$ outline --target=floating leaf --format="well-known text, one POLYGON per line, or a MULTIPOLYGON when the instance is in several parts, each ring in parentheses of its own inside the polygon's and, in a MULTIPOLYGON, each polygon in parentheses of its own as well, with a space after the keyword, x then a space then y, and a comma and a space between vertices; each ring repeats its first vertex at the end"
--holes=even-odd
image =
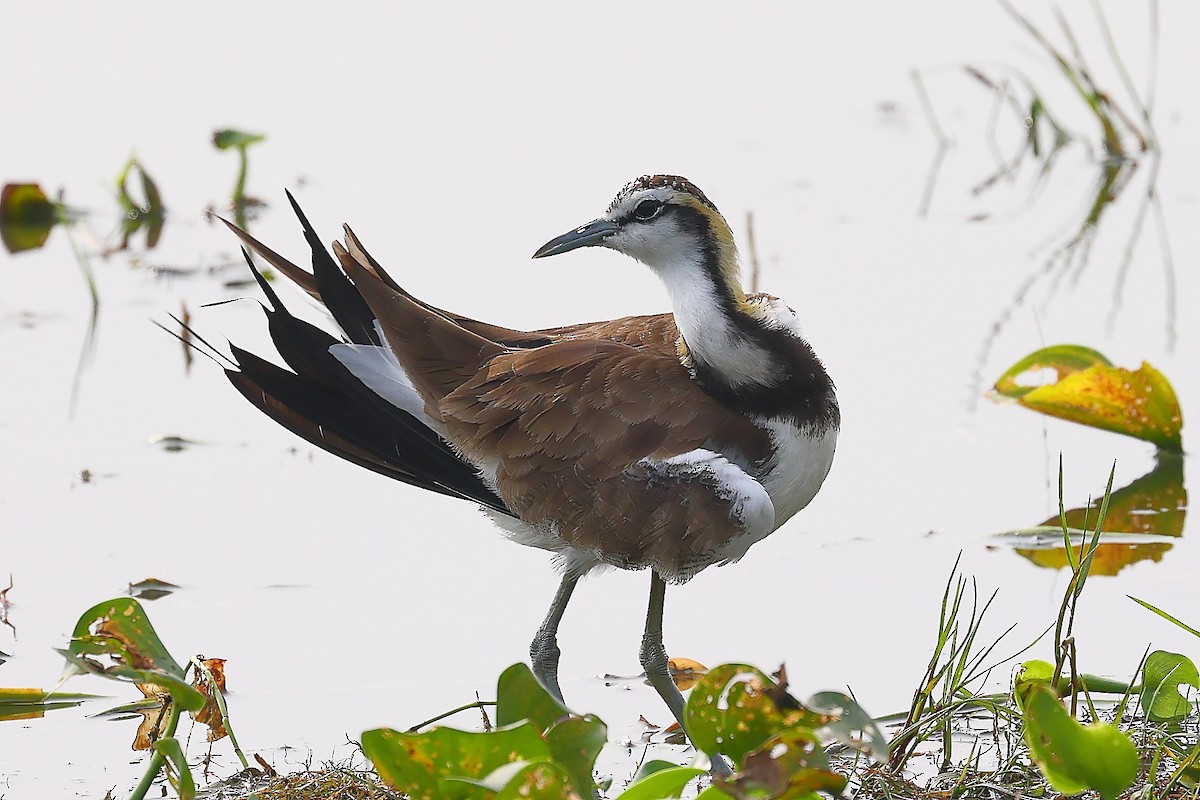
POLYGON ((681 692, 692 688, 699 679, 707 672, 707 668, 699 662, 683 657, 673 657, 668 660, 668 668, 672 679, 681 692))
POLYGON ((1136 778, 1139 766, 1137 749, 1131 740, 1114 725, 1095 723, 1084 726, 1074 719, 1047 685, 1032 686, 1025 696, 1025 739, 1041 771, 1056 790, 1065 794, 1074 794, 1093 788, 1105 800, 1115 800, 1136 778))
POLYGON ((140 599, 155 600, 168 595, 181 588, 177 585, 151 577, 140 581, 129 584, 128 591, 130 595, 140 599))
POLYGON ((582 796, 589 796, 593 790, 592 774, 595 761, 607 739, 607 726, 594 715, 575 716, 543 687, 526 664, 518 663, 506 669, 498 679, 496 713, 497 725, 504 726, 524 721, 532 722, 542 731, 554 761, 570 775, 575 791, 582 796))
POLYGON ((1110 361, 1102 354, 1093 349, 1078 345, 1059 345, 1036 351, 1021 359, 1006 371, 995 383, 994 390, 1002 396, 1018 400, 1039 388, 1038 386, 1028 386, 1019 384, 1017 379, 1027 373, 1042 369, 1050 369, 1056 373, 1056 381, 1060 381, 1069 375, 1096 366, 1112 366, 1110 361))
POLYGON ((362 748, 383 780, 415 800, 452 800, 490 797, 490 792, 472 781, 480 781, 497 769, 513 761, 546 761, 551 757, 550 749, 535 724, 525 722, 485 733, 466 732, 445 728, 436 728, 426 733, 403 733, 389 729, 370 730, 361 735, 362 748))
POLYGON ((49 199, 37 183, 6 183, 0 191, 0 240, 11 254, 42 247, 47 239, 51 230, 60 220, 59 207, 49 199))
POLYGON ((1136 372, 1113 366, 1103 355, 1091 349, 1075 345, 1059 345, 1040 350, 1018 361, 997 380, 994 389, 1000 395, 1014 399, 1028 408, 1052 416, 1152 442, 1161 449, 1176 453, 1181 452, 1182 412, 1172 386, 1160 372, 1144 361, 1136 372), (1032 370, 1053 369, 1057 376, 1057 383, 1034 387, 1018 385, 1017 378, 1032 370))
POLYGON ((1191 705, 1179 691, 1178 687, 1184 684, 1200 689, 1200 675, 1195 664, 1185 656, 1165 651, 1154 651, 1149 655, 1143 668, 1143 687, 1140 697, 1140 705, 1150 720, 1156 722, 1174 722, 1186 718, 1191 710, 1191 705))
POLYGON ((57 650, 78 670, 113 679, 158 686, 169 692, 184 710, 195 711, 203 707, 206 697, 186 682, 184 671, 165 648, 137 600, 125 597, 102 602, 85 612, 78 621, 67 649, 57 650))
POLYGON ((38 688, 0 688, 0 721, 7 721, 38 718, 43 717, 47 711, 76 707, 86 700, 96 697, 95 695, 66 693, 48 693, 38 688))

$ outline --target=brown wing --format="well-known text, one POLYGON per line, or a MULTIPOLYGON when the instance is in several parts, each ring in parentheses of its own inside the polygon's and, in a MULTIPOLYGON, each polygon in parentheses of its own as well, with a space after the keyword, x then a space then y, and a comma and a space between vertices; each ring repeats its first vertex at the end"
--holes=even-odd
POLYGON ((531 350, 505 352, 491 359, 482 371, 443 399, 439 405, 449 439, 476 463, 496 465, 495 486, 508 507, 531 526, 553 526, 562 541, 597 553, 606 561, 623 566, 653 566, 667 577, 685 578, 730 539, 744 532, 731 517, 731 501, 711 473, 684 474, 661 467, 661 461, 699 449, 738 455, 741 462, 756 463, 768 457, 770 442, 764 431, 699 390, 675 355, 603 340, 572 338, 531 350))

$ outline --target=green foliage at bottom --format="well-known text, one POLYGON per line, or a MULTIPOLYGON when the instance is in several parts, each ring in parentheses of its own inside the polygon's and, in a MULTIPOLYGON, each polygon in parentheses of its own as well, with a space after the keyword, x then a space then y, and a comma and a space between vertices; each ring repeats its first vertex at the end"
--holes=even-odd
MULTIPOLYGON (((363 734, 362 748, 387 784, 415 799, 502 800, 506 798, 587 798, 594 795, 593 768, 606 739, 606 726, 596 716, 572 714, 540 685, 526 665, 520 664, 507 668, 498 681, 497 718, 503 727, 484 733, 438 728, 422 733, 380 729, 363 734)), ((702 796, 775 799, 807 797, 818 791, 836 795, 846 787, 847 778, 831 769, 820 739, 834 738, 882 758, 886 751, 881 735, 868 715, 847 696, 835 693, 820 694, 821 709, 804 705, 786 692, 786 677, 781 671, 777 682, 752 666, 732 664, 714 669, 695 686, 685 714, 693 740, 701 749, 731 757, 738 771, 731 777, 718 779, 702 796)), ((658 800, 680 796, 687 786, 707 771, 698 767, 678 767, 662 761, 648 763, 617 800, 658 800)))

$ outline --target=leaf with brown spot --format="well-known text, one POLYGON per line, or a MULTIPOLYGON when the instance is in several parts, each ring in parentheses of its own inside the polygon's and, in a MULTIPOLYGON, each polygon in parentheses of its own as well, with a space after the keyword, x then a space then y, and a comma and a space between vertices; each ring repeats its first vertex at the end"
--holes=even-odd
POLYGON ((789 696, 790 702, 779 697, 775 682, 756 668, 741 664, 725 664, 711 670, 694 686, 685 710, 686 727, 696 747, 705 752, 719 752, 731 758, 739 767, 747 754, 761 747, 768 739, 790 729, 800 727, 814 730, 827 724, 832 718, 805 708, 789 696))
POLYGON ((122 597, 100 603, 87 611, 80 617, 67 648, 57 650, 77 670, 116 680, 154 685, 168 691, 184 710, 194 711, 204 706, 205 696, 187 683, 184 671, 165 648, 137 599, 122 597))

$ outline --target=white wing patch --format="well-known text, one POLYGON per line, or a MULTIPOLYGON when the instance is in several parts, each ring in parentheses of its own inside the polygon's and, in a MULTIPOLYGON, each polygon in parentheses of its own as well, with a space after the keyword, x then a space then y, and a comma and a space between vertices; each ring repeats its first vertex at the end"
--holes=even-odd
POLYGON ((730 502, 730 516, 738 523, 741 530, 726 543, 709 563, 727 563, 739 560, 753 544, 770 534, 775 528, 776 513, 771 497, 762 485, 738 466, 720 454, 706 449, 697 449, 667 459, 659 460, 646 459, 641 462, 674 477, 689 478, 708 476, 715 482, 719 498, 730 502))
MULTIPOLYGON (((370 389, 386 401, 410 414, 438 433, 442 433, 442 426, 427 414, 424 402, 389 347, 357 344, 335 344, 329 348, 329 353, 370 389)), ((381 330, 376 322, 376 331, 381 330)), ((380 338, 385 341, 380 331, 380 338)))

